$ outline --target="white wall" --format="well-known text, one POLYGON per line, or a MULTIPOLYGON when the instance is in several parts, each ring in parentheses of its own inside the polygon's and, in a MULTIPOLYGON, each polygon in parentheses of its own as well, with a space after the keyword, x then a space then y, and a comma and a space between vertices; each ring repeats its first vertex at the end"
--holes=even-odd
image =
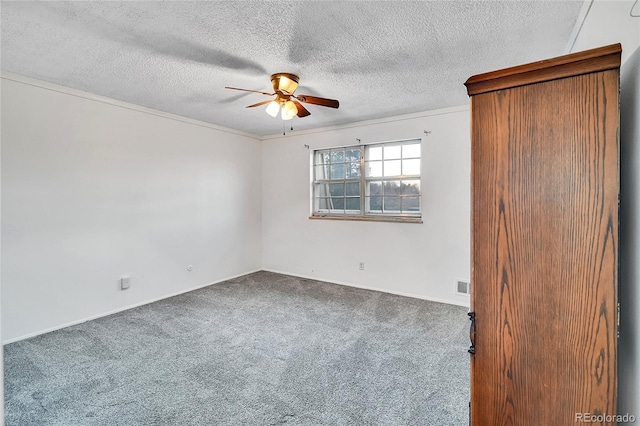
MULTIPOLYGON (((619 280, 621 311, 621 318, 618 359, 619 395, 618 412, 622 414, 629 413, 640 419, 640 292, 638 288, 640 281, 640 170, 640 23, 640 18, 629 16, 635 1, 593 1, 571 52, 589 49, 620 42, 622 46, 620 125, 621 172, 620 235, 620 269, 619 280)), ((640 3, 635 5, 634 14, 640 14, 640 3)))
POLYGON ((621 86, 621 163, 620 244, 620 291, 621 317, 619 347, 619 412, 633 414, 640 419, 640 291, 638 287, 640 282, 640 103, 640 49, 636 49, 634 53, 622 67, 621 86))
POLYGON ((246 273, 260 269, 261 229, 260 142, 255 138, 153 111, 13 75, 3 74, 1 98, 2 106, 2 338, 7 342, 246 273), (131 289, 119 290, 119 277, 131 276, 131 289), (193 265, 193 271, 187 271, 187 265, 193 265))
POLYGON ((467 106, 337 128, 271 139, 264 142, 262 170, 263 182, 263 268, 268 270, 468 306, 468 297, 454 294, 455 279, 468 279, 470 274, 470 137, 469 111, 467 106), (310 154, 314 149, 357 144, 356 137, 365 143, 422 137, 422 190, 423 224, 320 220, 310 220, 310 154), (365 261, 365 271, 359 271, 358 263, 365 261), (432 131, 427 137, 424 130, 432 131))
MULTIPOLYGON (((2 300, 2 283, 1 272, 0 273, 0 426, 4 426, 5 422, 4 409, 4 373, 3 350, 2 341, 3 343, 2 334, 2 314, 1 310, 2 300)), ((1 160, 1 136, 0 139, 0 190, 2 181, 1 177, 2 173, 1 160)), ((1 232, 0 235, 0 272, 2 269, 1 240, 1 232)), ((2 206, 1 195, 0 197, 0 225, 1 223, 1 216, 2 206)), ((2 107, 0 101, 0 116, 1 118, 2 107)), ((0 120, 0 137, 1 135, 1 129, 2 125, 0 120)), ((1 79, 0 81, 0 91, 1 89, 1 79)))
MULTIPOLYGON (((588 11, 580 27, 571 52, 577 52, 616 43, 622 43, 622 64, 626 61, 640 45, 640 18, 630 17, 630 12, 634 4, 634 0, 620 1, 598 0, 589 3, 585 1, 588 11)), ((640 2, 633 9, 634 14, 640 14, 640 2)))

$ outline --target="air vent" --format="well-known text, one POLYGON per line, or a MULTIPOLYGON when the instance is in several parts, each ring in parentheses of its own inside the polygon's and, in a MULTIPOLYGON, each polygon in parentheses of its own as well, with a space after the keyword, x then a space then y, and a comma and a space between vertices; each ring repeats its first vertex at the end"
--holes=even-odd
POLYGON ((456 280, 456 293, 459 294, 470 295, 471 290, 471 286, 470 282, 460 280, 456 280))

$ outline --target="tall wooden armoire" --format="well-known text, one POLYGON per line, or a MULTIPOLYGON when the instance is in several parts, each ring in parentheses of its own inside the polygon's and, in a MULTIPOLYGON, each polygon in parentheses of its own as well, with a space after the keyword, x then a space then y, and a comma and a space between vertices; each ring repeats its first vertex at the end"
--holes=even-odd
POLYGON ((475 426, 574 425, 582 420, 597 424, 615 424, 617 394, 618 252, 619 145, 619 71, 622 47, 618 44, 474 76, 465 82, 471 101, 472 144, 472 232, 471 361, 471 424, 475 426))

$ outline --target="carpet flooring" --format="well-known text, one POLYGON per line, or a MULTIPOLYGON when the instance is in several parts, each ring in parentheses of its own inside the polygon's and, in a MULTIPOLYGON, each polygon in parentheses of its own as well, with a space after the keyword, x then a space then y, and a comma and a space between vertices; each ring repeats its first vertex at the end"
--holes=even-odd
POLYGON ((468 425, 469 378, 468 327, 466 308, 386 294, 262 271, 164 300, 4 346, 6 426, 177 425, 468 425))

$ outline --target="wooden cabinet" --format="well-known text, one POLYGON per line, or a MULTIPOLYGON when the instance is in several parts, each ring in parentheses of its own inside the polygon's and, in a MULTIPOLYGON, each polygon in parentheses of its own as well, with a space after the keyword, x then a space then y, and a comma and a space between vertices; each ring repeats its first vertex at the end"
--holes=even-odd
POLYGON ((605 417, 616 414, 617 384, 616 374, 617 322, 619 154, 619 73, 621 48, 619 44, 471 77, 465 84, 471 99, 472 145, 472 284, 471 309, 475 314, 475 336, 471 336, 475 352, 471 356, 471 424, 477 426, 518 425, 575 425, 581 416, 605 415, 604 423, 591 416, 592 424, 617 424, 605 417))

